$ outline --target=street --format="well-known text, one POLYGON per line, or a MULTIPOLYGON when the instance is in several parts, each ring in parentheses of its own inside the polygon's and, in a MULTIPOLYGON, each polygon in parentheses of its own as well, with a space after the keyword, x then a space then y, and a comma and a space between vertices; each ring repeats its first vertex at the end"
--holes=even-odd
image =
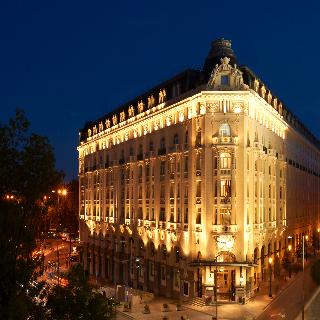
MULTIPOLYGON (((45 247, 36 251, 38 253, 43 253, 44 259, 44 272, 40 280, 44 280, 51 284, 58 283, 58 277, 59 275, 59 280, 62 285, 66 285, 66 280, 60 277, 64 274, 69 270, 70 264, 69 265, 70 241, 63 241, 59 239, 50 240, 46 240, 45 247)), ((74 241, 71 244, 71 251, 73 246, 74 241)))
POLYGON ((302 310, 302 283, 304 280, 305 305, 311 297, 317 286, 312 280, 310 274, 310 264, 305 268, 304 278, 302 272, 298 274, 296 279, 283 291, 276 297, 274 299, 257 318, 257 320, 282 319, 295 319, 302 310))

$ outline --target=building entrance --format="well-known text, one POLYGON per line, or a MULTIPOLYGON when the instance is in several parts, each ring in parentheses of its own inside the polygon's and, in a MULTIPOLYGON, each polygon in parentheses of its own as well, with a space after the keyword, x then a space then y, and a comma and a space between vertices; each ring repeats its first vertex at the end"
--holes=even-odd
POLYGON ((235 270, 221 269, 217 271, 217 299, 221 301, 230 301, 234 300, 235 294, 235 270))

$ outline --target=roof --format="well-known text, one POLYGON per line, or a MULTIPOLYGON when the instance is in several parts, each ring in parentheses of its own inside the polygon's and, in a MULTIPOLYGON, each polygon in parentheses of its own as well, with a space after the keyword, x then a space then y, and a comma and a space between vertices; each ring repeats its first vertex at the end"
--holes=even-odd
MULTIPOLYGON (((80 141, 85 141, 88 136, 88 130, 100 123, 104 124, 107 118, 110 122, 112 117, 120 115, 120 113, 128 111, 129 107, 133 108, 134 114, 139 114, 138 105, 141 100, 146 105, 149 98, 156 100, 160 91, 165 90, 166 100, 168 101, 177 96, 172 89, 174 85, 179 85, 179 96, 185 96, 185 93, 200 87, 207 83, 211 73, 217 63, 219 63, 220 59, 226 56, 230 59, 230 64, 235 64, 237 60, 235 55, 231 47, 231 41, 222 38, 212 42, 210 50, 203 67, 203 70, 188 69, 178 74, 143 93, 112 111, 97 119, 86 123, 80 131, 80 141)), ((267 95, 263 96, 264 100, 270 92, 272 99, 281 104, 282 114, 287 123, 293 127, 306 138, 315 146, 320 150, 320 142, 318 138, 290 111, 289 108, 278 99, 253 72, 248 66, 240 66, 239 68, 242 72, 244 83, 261 95, 259 90, 264 87, 267 95), (260 87, 256 88, 257 82, 260 87)))

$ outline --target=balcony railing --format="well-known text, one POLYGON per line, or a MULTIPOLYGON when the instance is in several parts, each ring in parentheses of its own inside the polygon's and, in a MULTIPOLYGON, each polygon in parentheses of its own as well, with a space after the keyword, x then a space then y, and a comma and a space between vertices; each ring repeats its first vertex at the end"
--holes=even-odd
POLYGON ((238 233, 238 225, 234 225, 230 224, 232 225, 213 225, 212 228, 212 234, 234 234, 238 233))

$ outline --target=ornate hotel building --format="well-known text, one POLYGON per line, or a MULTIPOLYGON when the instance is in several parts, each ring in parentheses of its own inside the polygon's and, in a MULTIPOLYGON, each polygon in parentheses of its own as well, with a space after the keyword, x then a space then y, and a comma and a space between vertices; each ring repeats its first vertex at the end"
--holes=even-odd
POLYGON ((79 152, 81 261, 91 274, 104 278, 115 284, 121 284, 175 298, 200 297, 230 301, 250 296, 266 278, 269 258, 273 257, 273 266, 280 262, 289 245, 295 250, 300 244, 303 235, 308 234, 312 238, 318 227, 320 176, 320 143, 272 91, 247 66, 238 66, 229 40, 220 39, 213 42, 202 71, 186 70, 110 113, 93 122, 88 122, 80 132, 79 152))

